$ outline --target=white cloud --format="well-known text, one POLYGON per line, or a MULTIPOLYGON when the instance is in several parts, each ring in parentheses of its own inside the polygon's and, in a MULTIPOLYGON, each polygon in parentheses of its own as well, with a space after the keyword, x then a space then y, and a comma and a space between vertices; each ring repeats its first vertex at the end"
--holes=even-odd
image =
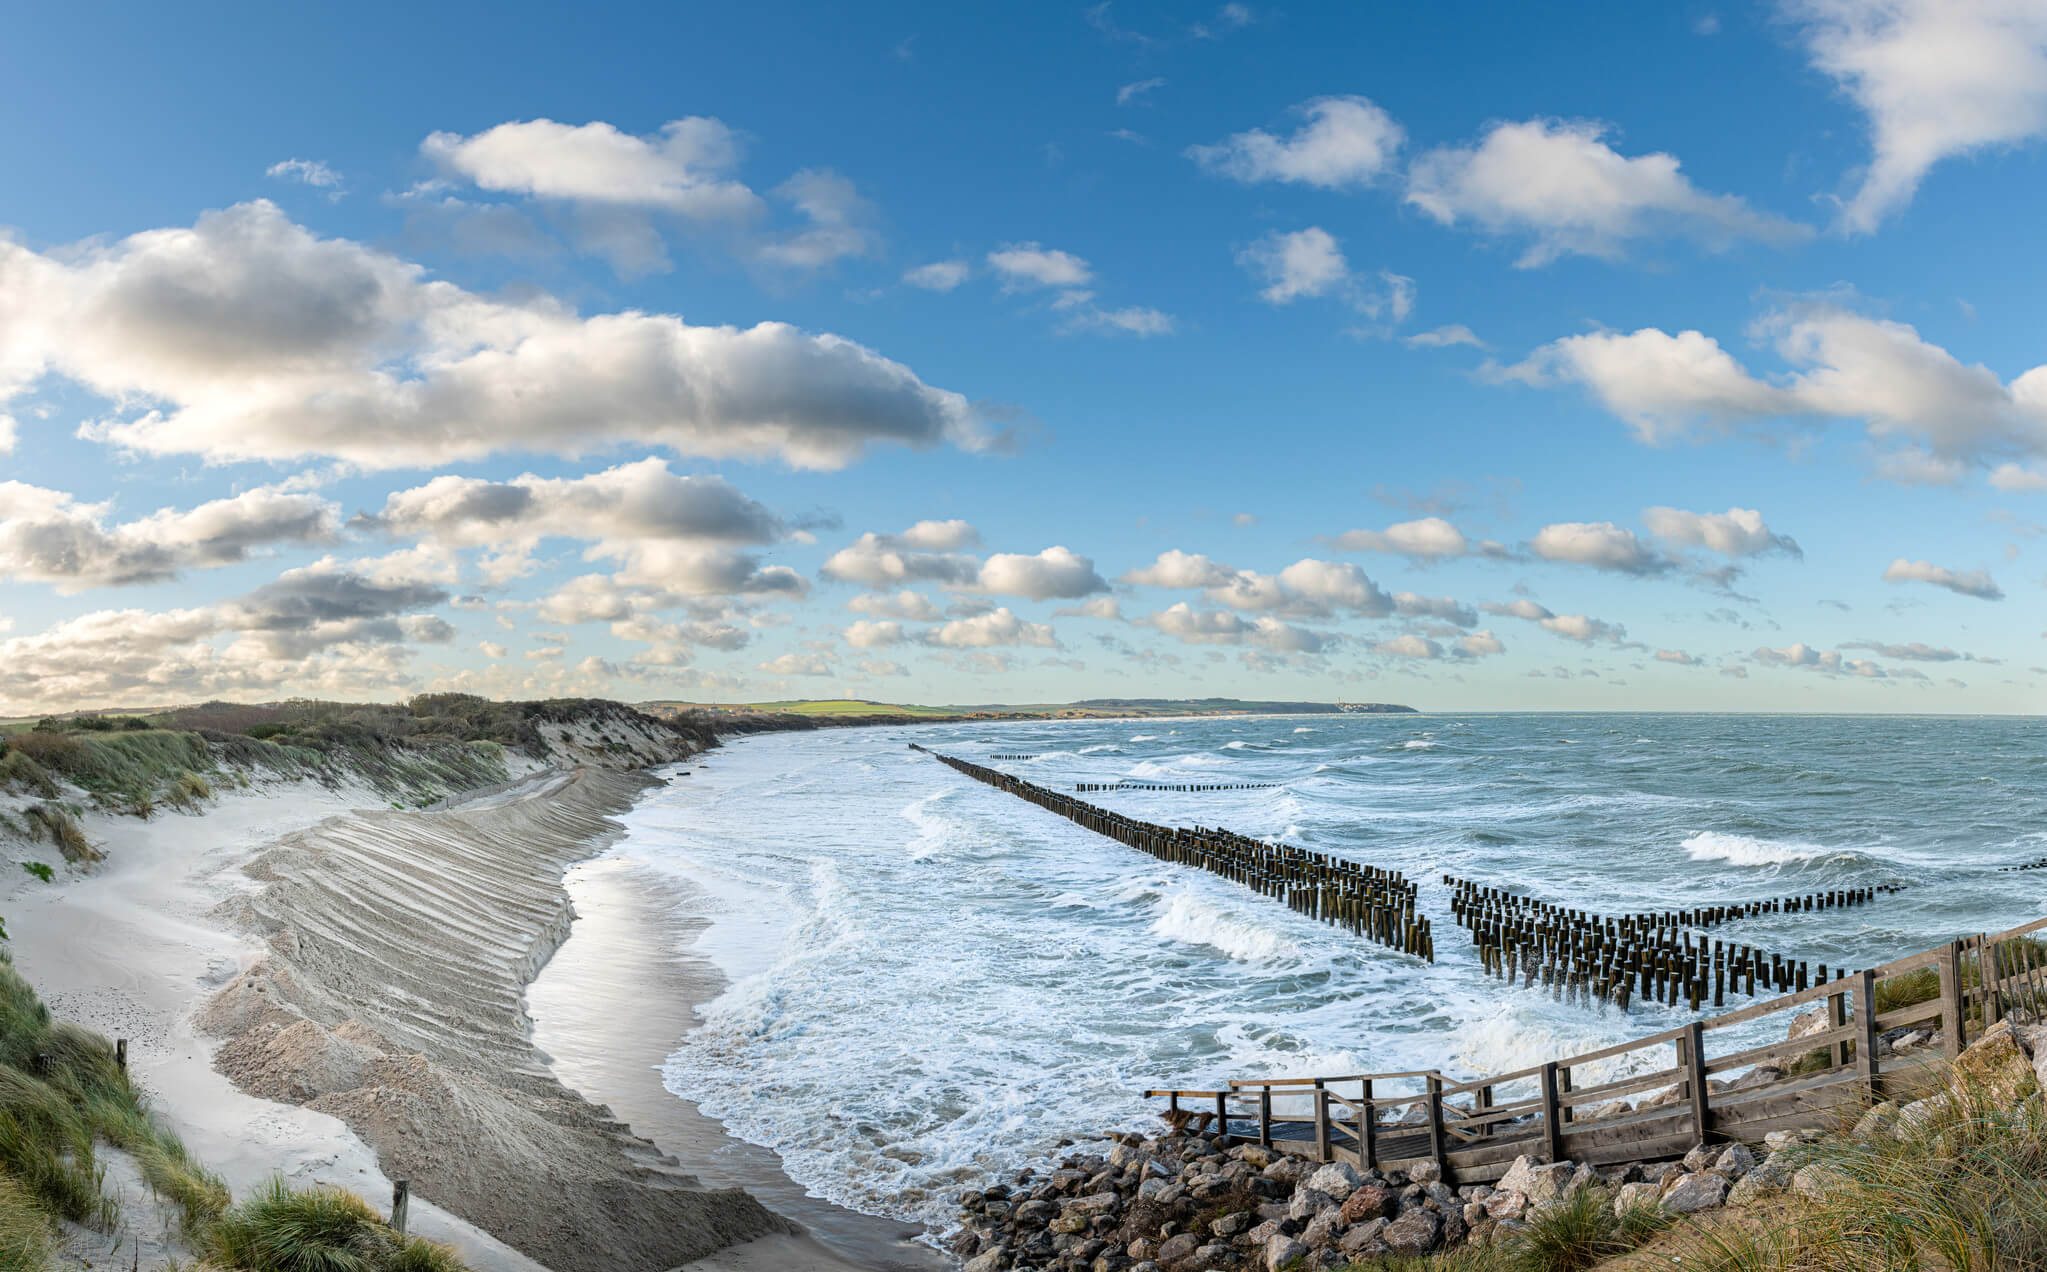
POLYGON ((1505 653, 1505 645, 1489 628, 1481 630, 1458 638, 1453 645, 1453 650, 1458 656, 1475 658, 1505 653))
POLYGON ((186 569, 232 565, 272 547, 333 542, 340 527, 335 506, 314 495, 264 487, 183 510, 166 509, 130 522, 109 524, 111 504, 81 504, 71 494, 11 481, 0 481, 0 579, 54 584, 60 592, 71 593, 94 587, 160 582, 186 569))
POLYGON ((1651 533, 1666 541, 1694 547, 1702 547, 1729 557, 1744 557, 1778 551, 1794 557, 1802 557, 1802 552, 1795 540, 1770 530, 1758 511, 1733 507, 1724 513, 1698 513, 1662 506, 1645 509, 1641 517, 1651 533))
POLYGON ((985 614, 951 621, 923 632, 919 638, 927 643, 946 648, 977 648, 1023 645, 1041 647, 1059 647, 1053 628, 1048 625, 1022 620, 1004 606, 985 614))
POLYGON ((1053 546, 1033 555, 1004 553, 990 556, 981 566, 970 589, 984 594, 1018 596, 1034 600, 1077 598, 1108 590, 1108 584, 1096 571, 1092 561, 1062 546, 1053 546))
POLYGON ((1092 268, 1086 260, 1065 251, 1046 248, 1038 242, 1009 243, 987 254, 986 261, 1002 277, 1005 290, 1045 287, 1060 288, 1079 288, 1087 286, 1093 279, 1092 268))
POLYGON ((1671 569, 1672 562, 1632 532, 1608 522, 1595 523, 1556 523, 1542 527, 1528 544, 1535 556, 1549 561, 1587 565, 1597 569, 1633 575, 1654 575, 1671 569))
POLYGON ((1655 652, 1655 658, 1661 662, 1685 666, 1694 666, 1701 665, 1702 659, 1682 650, 1660 649, 1655 652))
POLYGON ((292 158, 271 165, 264 174, 271 179, 296 182, 329 192, 330 199, 340 196, 342 185, 342 175, 323 161, 292 158))
POLYGON ((1167 81, 1162 78, 1155 77, 1122 85, 1116 92, 1116 105, 1127 106, 1135 102, 1143 102, 1151 92, 1165 85, 1167 81))
POLYGON ((873 215, 872 205, 858 194, 851 181, 829 170, 802 169, 773 192, 802 212, 810 228, 774 237, 756 250, 762 260, 792 268, 817 269, 844 258, 873 255, 880 247, 880 237, 867 226, 873 215))
POLYGON ((1290 137, 1280 138, 1259 128, 1236 134, 1217 144, 1193 146, 1185 153, 1205 170, 1246 183, 1277 181, 1334 189, 1371 183, 1389 170, 1404 141, 1404 130, 1382 109, 1363 96, 1332 96, 1310 99, 1294 109, 1307 120, 1290 137))
POLYGON ((1151 565, 1127 571, 1118 581, 1131 584, 1176 589, 1192 589, 1225 586, 1240 573, 1236 568, 1214 561, 1202 554, 1191 554, 1175 549, 1161 553, 1151 565))
POLYGON ((1841 225, 1850 231, 1869 232, 1909 202, 1929 169, 1944 159, 2032 139, 2047 133, 2047 11, 2033 0, 1783 0, 1784 13, 1803 25, 1803 35, 1814 66, 1832 77, 1868 117, 1873 155, 1857 190, 1842 208, 1841 225))
POLYGON ((1291 625, 1269 615, 1250 619, 1226 610, 1197 611, 1184 601, 1136 621, 1189 644, 1251 644, 1282 653, 1320 653, 1332 639, 1308 629, 1291 625))
POLYGON ((1648 443, 1666 442, 1701 424, 1721 427, 1790 416, 1861 420, 1872 442, 1928 448, 1920 460, 1984 462, 2002 454, 2047 455, 2047 367, 2033 369, 2006 383, 1983 365, 1966 366, 1945 350, 1924 341, 1910 325, 1867 317, 1832 306, 1812 305, 1767 314, 1754 328, 1795 371, 1774 384, 1754 377, 1713 339, 1693 330, 1672 335, 1650 327, 1630 333, 1603 332, 1563 338, 1540 348, 1520 364, 1492 371, 1495 378, 1539 384, 1580 383, 1648 443))
POLYGON ((1580 121, 1534 120, 1495 124, 1474 148, 1439 147, 1419 157, 1410 168, 1406 200, 1447 226, 1466 221, 1495 236, 1532 239, 1516 264, 1524 268, 1547 264, 1568 253, 1618 259, 1632 240, 1671 235, 1689 236, 1718 249, 1745 238, 1782 243, 1810 236, 1810 229, 1754 210, 1737 197, 1700 192, 1680 171, 1677 158, 1661 152, 1626 158, 1605 144, 1606 124, 1580 121))
POLYGON ((980 534, 976 527, 962 519, 926 520, 917 522, 896 538, 904 545, 919 550, 940 552, 953 551, 980 543, 980 534))
POLYGON ((1470 346, 1483 350, 1491 347, 1473 333, 1470 328, 1461 324, 1449 324, 1426 331, 1417 333, 1404 338, 1403 343, 1414 348, 1439 348, 1459 346, 1470 346))
MULTIPOLYGON (((2004 463, 1990 473, 1988 481, 1993 488, 2010 493, 2047 493, 2047 472, 2037 468, 2030 468, 2012 463, 2004 463)), ((0 453, 4 453, 4 446, 0 446, 0 453)))
POLYGON ((1883 580, 1890 583, 1923 582, 1964 595, 1992 601, 2004 599, 2004 594, 1985 569, 1960 571, 1921 560, 1910 560, 1899 556, 1886 568, 1882 576, 1883 580))
POLYGON ((1124 621, 1120 606, 1116 598, 1108 596, 1094 596, 1075 606, 1063 607, 1054 611, 1054 617, 1079 617, 1107 621, 1124 621))
POLYGON ((981 561, 972 555, 945 551, 922 551, 910 537, 918 532, 915 527, 902 536, 869 532, 828 558, 820 572, 824 578, 859 583, 879 591, 911 582, 970 583, 979 572, 981 561))
POLYGON ((1395 600, 1354 564, 1330 562, 1309 558, 1295 562, 1274 575, 1245 570, 1239 571, 1225 583, 1211 587, 1203 594, 1209 602, 1240 611, 1268 613, 1295 618, 1329 618, 1343 611, 1366 617, 1386 617, 1396 612, 1395 600))
POLYGON ((772 675, 786 676, 825 677, 837 674, 833 660, 821 653, 798 653, 790 652, 758 664, 756 670, 772 675))
POLYGON ((856 595, 846 603, 849 610, 879 618, 934 622, 944 617, 936 604, 923 594, 906 589, 890 595, 870 592, 856 595))
POLYGON ((1580 643, 1599 641, 1619 642, 1626 639, 1626 631, 1622 625, 1611 623, 1581 614, 1552 615, 1538 620, 1538 625, 1555 634, 1580 643))
POLYGON ((1238 264, 1267 283, 1259 295, 1272 304, 1285 304, 1299 298, 1322 296, 1346 286, 1350 280, 1350 270, 1336 238, 1320 228, 1312 227, 1294 232, 1271 231, 1238 254, 1238 264))
POLYGON ((1387 526, 1384 530, 1351 530, 1335 537, 1331 545, 1345 551, 1368 551, 1407 556, 1428 561, 1441 560, 1473 554, 1491 556, 1505 555, 1504 546, 1490 541, 1472 541, 1452 523, 1442 517, 1431 516, 1387 526))
POLYGON ((508 304, 425 279, 418 266, 350 241, 317 238, 264 201, 204 215, 193 228, 160 230, 46 256, 0 241, 0 320, 9 331, 0 402, 47 370, 67 376, 117 404, 112 414, 85 426, 85 435, 152 454, 195 454, 216 462, 331 456, 368 469, 436 465, 511 450, 571 455, 628 443, 700 456, 771 458, 808 469, 842 467, 874 443, 983 445, 978 420, 964 397, 922 384, 909 370, 843 338, 767 322, 747 329, 689 326, 674 316, 629 312, 581 318, 551 299, 508 304))
POLYGON ((1443 647, 1435 641, 1413 634, 1405 634, 1375 643, 1372 647, 1373 653, 1416 659, 1434 659, 1442 657, 1444 653, 1443 647))
POLYGON ((486 190, 553 199, 662 210, 693 218, 745 217, 760 210, 759 196, 727 175, 738 159, 738 140, 732 130, 716 119, 690 117, 669 122, 655 135, 634 137, 601 120, 578 126, 542 119, 502 124, 472 136, 437 131, 422 143, 421 152, 445 171, 486 190))
POLYGON ((1827 675, 1849 675, 1863 678, 1882 679, 1888 675, 1880 665, 1868 660, 1846 658, 1838 651, 1824 651, 1800 642, 1784 648, 1758 647, 1750 657, 1757 664, 1808 670, 1827 675))
POLYGON ((902 281, 909 285, 936 292, 949 292, 964 283, 971 274, 971 267, 966 261, 958 259, 949 259, 932 262, 910 269, 902 277, 902 281))
POLYGON ((1523 598, 1508 603, 1492 602, 1481 603, 1480 608, 1483 612, 1500 616, 1520 618, 1529 621, 1538 621, 1554 617, 1553 613, 1545 607, 1531 600, 1523 598))
POLYGON ((858 648, 878 648, 901 643, 906 637, 901 623, 890 620, 877 621, 859 620, 844 629, 843 635, 848 644, 858 648))
POLYGON ((1471 607, 1448 596, 1431 597, 1409 591, 1399 591, 1393 597, 1395 612, 1404 616, 1418 618, 1435 618, 1462 628, 1474 626, 1478 617, 1471 607))

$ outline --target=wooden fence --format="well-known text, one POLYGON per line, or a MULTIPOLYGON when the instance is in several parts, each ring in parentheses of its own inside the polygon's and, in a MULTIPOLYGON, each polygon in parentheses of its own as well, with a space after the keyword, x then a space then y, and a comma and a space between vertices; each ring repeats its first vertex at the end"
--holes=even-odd
POLYGON ((1151 1090, 1145 1095, 1169 1099, 1169 1110, 1208 1117, 1229 1142, 1253 1141, 1316 1158, 1385 1169, 1432 1159, 1458 1184, 1496 1180, 1520 1157, 1599 1164, 1670 1158, 1715 1141, 1759 1141, 1770 1132, 1823 1126, 1872 1101, 1915 1098, 1974 1035, 2005 1017, 2047 1015, 2047 944, 2043 919, 1997 934, 1958 940, 1854 975, 1622 1044, 1512 1072, 1458 1082, 1437 1071, 1232 1080, 1225 1090, 1151 1090), (1822 1008, 1818 1029, 1799 1038, 1714 1053, 1714 1036, 1760 1020, 1822 1008), (1880 1057, 1880 1037, 1906 1026, 1938 1031, 1941 1044, 1880 1057), (1307 1111, 1276 1111, 1275 1104, 1304 1101, 1307 1111), (1653 1102, 1631 1107, 1624 1100, 1646 1096, 1653 1102), (1883 1008, 1930 991, 1921 1001, 1883 1008))

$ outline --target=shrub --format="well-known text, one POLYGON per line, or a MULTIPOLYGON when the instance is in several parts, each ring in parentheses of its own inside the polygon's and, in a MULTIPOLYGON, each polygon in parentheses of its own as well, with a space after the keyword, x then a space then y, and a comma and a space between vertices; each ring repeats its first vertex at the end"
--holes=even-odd
POLYGON ((48 771, 27 752, 10 748, 4 755, 0 755, 0 789, 19 789, 47 800, 56 798, 60 792, 58 784, 48 771))
POLYGON ((204 1233, 201 1243, 210 1259, 224 1266, 254 1272, 463 1272, 463 1266, 447 1248, 392 1232, 362 1198, 337 1188, 292 1189, 281 1179, 273 1179, 262 1192, 229 1210, 204 1233))

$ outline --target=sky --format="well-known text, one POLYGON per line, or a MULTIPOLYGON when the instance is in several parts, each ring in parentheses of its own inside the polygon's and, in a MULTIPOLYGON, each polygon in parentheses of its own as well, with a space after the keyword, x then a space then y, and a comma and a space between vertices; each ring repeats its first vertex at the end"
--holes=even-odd
POLYGON ((2047 0, 1779 0, 1756 4, 1363 4, 797 5, 43 6, 14 15, 0 62, 0 528, 0 714, 301 695, 390 701, 425 691, 731 701, 848 696, 925 703, 1047 702, 1118 696, 1400 701, 1426 709, 2036 712, 2047 706, 2047 255, 2047 0))

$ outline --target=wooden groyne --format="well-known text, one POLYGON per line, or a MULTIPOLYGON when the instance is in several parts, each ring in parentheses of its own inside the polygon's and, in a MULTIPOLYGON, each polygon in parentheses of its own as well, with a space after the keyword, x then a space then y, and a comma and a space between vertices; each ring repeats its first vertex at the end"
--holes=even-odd
POLYGON ((1130 818, 996 770, 911 744, 910 749, 929 755, 961 773, 1068 818, 1079 825, 1168 862, 1207 870, 1283 903, 1299 913, 1339 926, 1366 940, 1433 962, 1435 950, 1430 920, 1417 913, 1415 889, 1401 874, 1282 844, 1272 844, 1221 829, 1170 827, 1130 818))
POLYGON ((1169 1112, 1202 1116, 1228 1142, 1254 1142, 1316 1159, 1394 1170, 1433 1160, 1451 1186, 1498 1180, 1518 1157, 1601 1166, 1675 1158, 1700 1145, 1728 1141, 1760 1142, 1768 1133, 1836 1125, 1847 1112, 1884 1099, 1904 1103, 1925 1092, 1941 1071, 1933 1061, 1958 1058, 1969 1041, 2007 1017, 2038 1020, 2047 1013, 2047 918, 2002 932, 1957 940, 1847 977, 1621 1044, 1515 1071, 1458 1081, 1436 1071, 1231 1080, 1225 1089, 1145 1091, 1170 1100, 1169 1112), (1714 1049, 1715 1034, 1771 1018, 1785 1028, 1785 1041, 1714 1049), (1906 1050, 1909 1037, 1933 1041, 1906 1050))
POLYGON ((1075 788, 1077 793, 1127 791, 1202 792, 1278 789, 1282 783, 1159 784, 1119 780, 1112 783, 1078 783, 1075 788))
POLYGON ((1636 997, 1698 1011, 1709 995, 1715 1008, 1724 1006, 1728 992, 1756 996, 1759 982, 1765 992, 1796 992, 1847 974, 1819 963, 1816 975, 1808 963, 1746 945, 1693 934, 1695 930, 1756 915, 1802 912, 1862 904, 1900 890, 1902 885, 1890 884, 1695 909, 1610 916, 1559 906, 1445 874, 1443 882, 1453 888, 1452 912, 1474 941, 1486 973, 1530 987, 1539 983, 1563 996, 1616 1004, 1624 1009, 1636 997))

